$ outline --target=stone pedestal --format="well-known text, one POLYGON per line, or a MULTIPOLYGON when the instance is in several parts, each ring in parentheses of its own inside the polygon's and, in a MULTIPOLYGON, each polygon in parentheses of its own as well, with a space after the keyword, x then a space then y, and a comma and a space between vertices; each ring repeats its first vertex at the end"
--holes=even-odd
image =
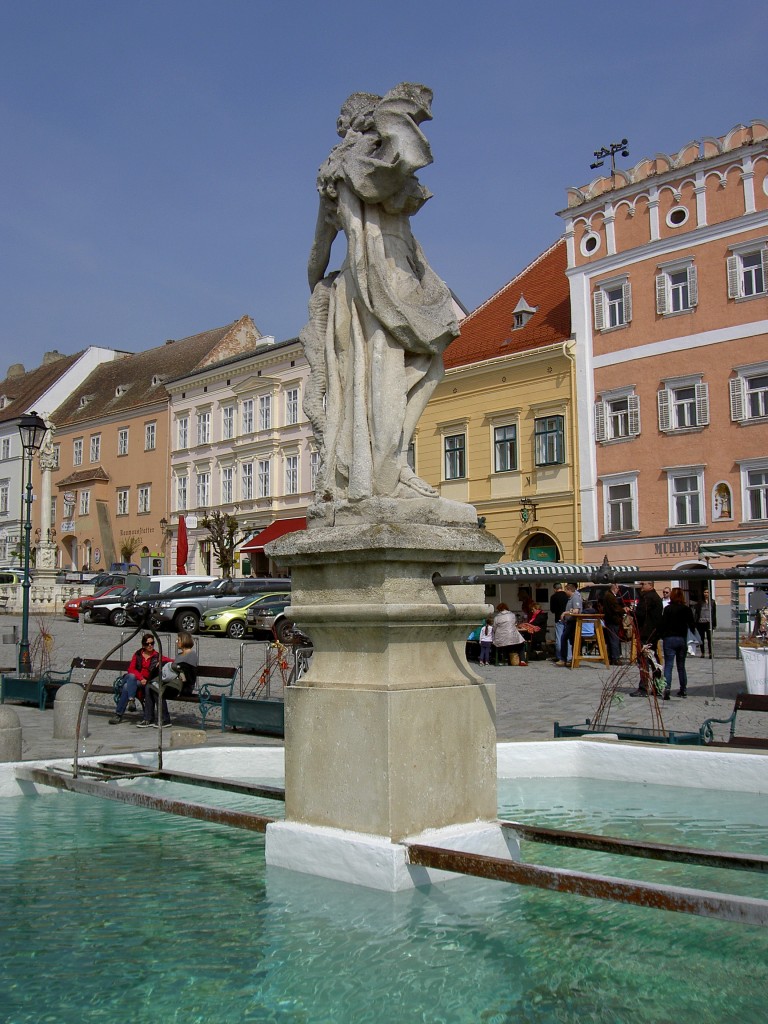
MULTIPOLYGON (((54 702, 53 735, 54 739, 75 739, 77 732, 77 724, 83 696, 83 688, 73 682, 59 687, 54 702)), ((89 735, 88 726, 88 709, 86 705, 81 722, 81 735, 84 739, 89 735)))
POLYGON ((269 545, 268 555, 292 571, 292 617, 313 639, 315 650, 308 673, 286 694, 286 821, 304 825, 372 834, 393 843, 427 830, 496 819, 495 687, 486 684, 467 664, 464 652, 466 637, 489 612, 481 585, 436 588, 431 579, 436 572, 447 575, 480 573, 486 562, 499 558, 501 543, 477 527, 473 509, 461 526, 426 525, 414 522, 339 525, 290 534, 269 545))

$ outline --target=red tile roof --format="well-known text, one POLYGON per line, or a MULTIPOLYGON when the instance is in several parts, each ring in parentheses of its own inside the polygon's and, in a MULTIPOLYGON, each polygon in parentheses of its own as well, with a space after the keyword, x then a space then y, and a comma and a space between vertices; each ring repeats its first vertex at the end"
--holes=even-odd
POLYGON ((470 364, 567 340, 571 335, 569 284, 566 275, 566 253, 565 240, 561 238, 513 279, 461 322, 461 335, 444 353, 444 363, 447 368, 470 364), (524 326, 513 330, 514 311, 522 295, 529 307, 536 307, 536 311, 524 326))

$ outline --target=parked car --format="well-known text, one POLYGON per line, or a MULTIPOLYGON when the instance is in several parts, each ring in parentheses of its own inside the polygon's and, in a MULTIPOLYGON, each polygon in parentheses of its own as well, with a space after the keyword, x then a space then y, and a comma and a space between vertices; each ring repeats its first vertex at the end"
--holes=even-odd
POLYGON ((78 620, 81 610, 86 621, 90 621, 90 604, 95 597, 105 597, 109 594, 122 589, 122 585, 118 584, 99 588, 94 595, 83 595, 74 597, 68 600, 64 606, 64 613, 66 617, 76 620, 78 620))
POLYGON ((185 595, 174 598, 171 594, 156 603, 153 615, 153 624, 157 629, 197 632, 201 621, 206 612, 228 607, 240 597, 262 594, 269 592, 290 591, 290 580, 266 578, 258 579, 254 578, 232 579, 218 580, 214 586, 206 589, 195 595, 185 595))
POLYGON ((287 641, 294 630, 293 621, 285 615, 285 610, 290 604, 290 593, 278 597, 274 597, 260 605, 256 605, 248 610, 246 619, 248 628, 252 630, 256 636, 260 636, 268 638, 276 637, 281 643, 287 641))
MULTIPOLYGON (((0 570, 0 585, 5 586, 23 584, 25 577, 23 570, 13 569, 0 570)), ((30 575, 30 583, 31 581, 31 573, 30 575)))
POLYGON ((133 598, 136 588, 129 583, 102 597, 90 596, 81 603, 84 613, 88 612, 91 623, 107 623, 118 626, 122 626, 129 622, 126 609, 128 601, 133 598))
POLYGON ((179 590, 185 593, 194 592, 209 587, 212 581, 211 577, 167 577, 129 576, 126 587, 103 598, 93 598, 91 607, 91 622, 107 622, 112 625, 120 627, 130 624, 136 624, 145 620, 147 604, 164 598, 166 594, 179 590), (178 581, 169 586, 169 581, 178 581), (167 589, 161 589, 165 583, 167 589))
POLYGON ((257 609, 272 605, 277 598, 284 605, 290 600, 286 595, 272 592, 255 596, 247 595, 241 598, 228 607, 217 608, 204 614, 199 626, 199 632, 212 635, 225 636, 241 640, 250 630, 247 621, 247 613, 249 609, 257 609))

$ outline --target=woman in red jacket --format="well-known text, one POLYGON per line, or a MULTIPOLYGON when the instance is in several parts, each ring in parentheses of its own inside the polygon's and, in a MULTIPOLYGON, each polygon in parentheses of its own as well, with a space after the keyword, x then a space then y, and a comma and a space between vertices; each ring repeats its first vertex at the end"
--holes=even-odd
MULTIPOLYGON (((124 677, 115 715, 109 720, 109 724, 119 724, 122 720, 129 701, 137 696, 143 701, 144 689, 147 683, 159 674, 160 658, 159 654, 155 648, 155 641, 152 633, 145 633, 142 637, 142 647, 134 653, 124 677)), ((163 662, 169 662, 173 659, 164 657, 163 662)))

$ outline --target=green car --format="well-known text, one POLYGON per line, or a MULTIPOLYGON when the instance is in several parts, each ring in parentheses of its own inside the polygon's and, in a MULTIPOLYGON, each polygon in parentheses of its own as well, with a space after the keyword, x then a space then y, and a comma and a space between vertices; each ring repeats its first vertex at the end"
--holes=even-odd
POLYGON ((284 593, 264 592, 256 596, 248 595, 224 608, 220 607, 205 614, 200 622, 199 631, 202 634, 225 636, 236 639, 242 639, 248 631, 246 620, 247 610, 252 607, 285 596, 284 593))

